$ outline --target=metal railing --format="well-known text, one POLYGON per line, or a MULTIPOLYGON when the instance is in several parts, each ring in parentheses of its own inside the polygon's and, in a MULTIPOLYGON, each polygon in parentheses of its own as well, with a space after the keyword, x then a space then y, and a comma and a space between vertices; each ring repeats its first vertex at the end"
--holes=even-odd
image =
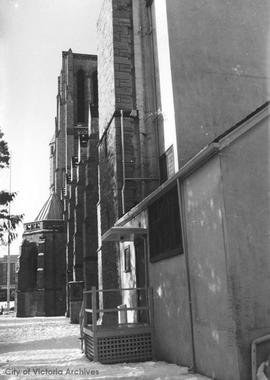
MULTIPOLYGON (((130 288, 108 289, 96 289, 96 287, 92 287, 92 289, 83 292, 83 303, 84 317, 83 326, 87 327, 90 323, 92 331, 96 331, 99 317, 107 313, 117 314, 117 318, 118 322, 116 324, 119 326, 139 324, 144 324, 153 325, 153 303, 152 288, 130 288), (121 304, 114 307, 103 307, 104 295, 107 295, 111 294, 120 293, 122 302, 125 303, 125 295, 130 297, 128 304, 121 304), (122 313, 127 313, 126 322, 119 322, 119 315, 122 313)), ((112 321, 111 325, 116 325, 112 321)))

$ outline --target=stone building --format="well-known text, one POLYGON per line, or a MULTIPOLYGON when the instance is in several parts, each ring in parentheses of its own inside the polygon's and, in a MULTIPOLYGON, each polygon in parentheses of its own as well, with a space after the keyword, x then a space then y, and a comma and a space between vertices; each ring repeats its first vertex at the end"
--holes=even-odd
POLYGON ((65 242, 66 238, 65 227, 65 223, 62 217, 63 212, 62 203, 57 194, 52 193, 44 205, 36 218, 34 222, 24 224, 23 241, 19 258, 19 262, 17 286, 17 307, 16 311, 18 317, 64 315, 65 311, 65 242))
POLYGON ((24 238, 20 260, 20 267, 18 275, 18 316, 35 315, 47 315, 70 314, 70 306, 72 303, 71 322, 78 322, 78 314, 81 303, 83 286, 88 289, 97 283, 97 261, 96 257, 97 243, 97 214, 96 209, 97 199, 97 164, 98 118, 97 65, 97 59, 96 55, 78 54, 74 53, 70 50, 62 53, 62 69, 58 79, 57 112, 54 135, 49 145, 50 149, 50 187, 51 195, 34 222, 25 224, 24 238), (71 301, 69 295, 70 289, 75 298, 71 301))
MULTIPOLYGON (((58 79, 57 112, 55 127, 55 134, 51 144, 51 186, 61 198, 64 208, 63 217, 66 222, 66 264, 67 276, 66 280, 67 288, 67 297, 66 302, 68 315, 70 303, 68 283, 75 287, 84 284, 87 289, 96 284, 97 278, 96 256, 97 242, 96 204, 97 200, 97 151, 98 117, 97 66, 97 57, 93 55, 72 53, 71 49, 62 53, 62 69, 58 79), (88 276, 83 268, 87 268, 88 276)), ((79 304, 72 319, 77 320, 79 304)), ((79 299, 83 295, 79 291, 79 299)))
MULTIPOLYGON (((221 0, 201 2, 161 1, 104 0, 98 26, 99 148, 99 201, 98 205, 99 229, 98 267, 100 288, 152 287, 154 291, 154 324, 157 358, 190 366, 207 375, 223 380, 246 380, 251 372, 250 349, 252 340, 268 332, 269 303, 265 304, 263 295, 269 290, 269 267, 267 259, 267 238, 260 235, 267 225, 269 184, 259 174, 260 165, 267 173, 267 157, 269 125, 267 104, 261 107, 269 98, 269 60, 268 37, 270 7, 266 0, 256 6, 250 1, 225 2, 221 0), (260 218, 255 221, 248 211, 253 205, 260 218), (240 269, 243 265, 250 275, 248 282, 240 269), (258 286, 259 277, 265 279, 262 286, 258 286)), ((106 297, 104 292, 103 306, 109 308, 124 303, 131 307, 131 297, 106 297)), ((113 323, 112 319, 101 316, 103 324, 113 323)))

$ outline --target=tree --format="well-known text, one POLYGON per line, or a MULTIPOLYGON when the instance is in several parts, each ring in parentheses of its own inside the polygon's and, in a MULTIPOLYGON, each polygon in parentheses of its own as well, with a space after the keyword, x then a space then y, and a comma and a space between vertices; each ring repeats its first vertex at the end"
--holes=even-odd
MULTIPOLYGON (((23 218, 23 215, 14 215, 10 214, 10 204, 14 199, 17 193, 3 190, 0 190, 0 242, 3 243, 10 242, 15 239, 17 235, 16 232, 16 228, 23 218)), ((3 134, 0 129, 0 169, 4 169, 9 167, 10 155, 7 142, 3 138, 3 134)))

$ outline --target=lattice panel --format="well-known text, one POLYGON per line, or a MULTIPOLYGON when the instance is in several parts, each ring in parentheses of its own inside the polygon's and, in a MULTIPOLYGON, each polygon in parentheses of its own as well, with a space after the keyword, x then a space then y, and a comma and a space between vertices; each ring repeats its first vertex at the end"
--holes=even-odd
POLYGON ((85 335, 85 353, 87 357, 89 360, 93 360, 94 358, 94 341, 93 337, 89 336, 90 335, 85 335))
POLYGON ((152 359, 152 348, 151 333, 143 333, 141 334, 137 334, 121 336, 117 336, 104 338, 98 338, 98 360, 102 363, 132 362, 143 361, 147 361, 152 359))

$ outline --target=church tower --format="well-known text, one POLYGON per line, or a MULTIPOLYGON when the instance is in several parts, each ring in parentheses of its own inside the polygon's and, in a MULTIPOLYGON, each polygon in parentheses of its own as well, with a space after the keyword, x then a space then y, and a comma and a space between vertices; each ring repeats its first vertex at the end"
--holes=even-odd
POLYGON ((69 315, 70 303, 68 283, 79 283, 87 289, 96 284, 97 272, 96 256, 97 244, 96 222, 97 184, 97 163, 98 119, 97 56, 93 55, 73 53, 71 49, 62 53, 62 68, 58 79, 57 112, 55 123, 55 134, 54 141, 50 143, 51 161, 51 188, 61 198, 63 206, 63 218, 66 223, 66 293, 67 315, 69 315))

